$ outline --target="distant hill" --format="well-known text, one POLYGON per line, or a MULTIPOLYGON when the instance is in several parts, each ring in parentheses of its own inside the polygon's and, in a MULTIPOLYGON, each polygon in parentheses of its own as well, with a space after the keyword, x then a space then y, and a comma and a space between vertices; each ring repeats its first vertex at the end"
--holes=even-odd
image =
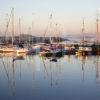
MULTIPOLYGON (((79 34, 69 34, 71 35, 66 35, 65 39, 69 39, 67 40, 75 42, 80 42, 82 38, 83 37, 79 34)), ((96 41, 95 40, 95 36, 96 38, 95 34, 85 34, 84 39, 85 37, 85 41, 90 42, 96 41)))

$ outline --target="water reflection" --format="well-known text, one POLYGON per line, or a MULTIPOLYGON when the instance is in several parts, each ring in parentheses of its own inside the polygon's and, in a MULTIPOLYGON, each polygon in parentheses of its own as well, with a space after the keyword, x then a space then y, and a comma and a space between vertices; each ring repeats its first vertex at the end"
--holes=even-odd
POLYGON ((98 87, 100 85, 99 82, 99 57, 98 54, 95 58, 94 64, 95 64, 96 76, 96 83, 98 87))
POLYGON ((50 85, 53 86, 54 85, 58 85, 61 72, 61 66, 60 62, 61 62, 59 58, 55 58, 57 59, 57 62, 53 61, 50 60, 53 58, 48 58, 42 57, 42 59, 41 59, 43 63, 44 77, 45 80, 47 78, 48 81, 50 81, 50 85), (47 63, 48 61, 48 65, 47 63))
POLYGON ((96 100, 99 100, 100 98, 100 94, 99 96, 100 90, 99 66, 100 57, 98 56, 71 56, 69 55, 62 58, 56 58, 57 60, 57 62, 53 62, 49 60, 53 59, 51 58, 40 57, 36 55, 32 56, 22 55, 15 55, 13 56, 1 56, 0 61, 0 75, 2 75, 0 79, 1 85, 0 83, 0 88, 1 88, 0 92, 1 92, 0 96, 0 100, 7 100, 7 98, 10 98, 10 100, 13 100, 15 96, 16 98, 16 100, 20 100, 24 99, 35 100, 44 100, 45 97, 46 99, 47 100, 63 100, 67 99, 74 100, 75 98, 78 100, 82 99, 89 100, 87 99, 94 100, 96 97, 96 100), (86 94, 87 92, 88 90, 88 95, 86 94), (4 92, 1 91, 2 90, 4 90, 4 92), (73 94, 73 98, 72 96, 73 94))
POLYGON ((10 66, 9 66, 9 60, 8 60, 9 58, 7 57, 6 59, 5 58, 1 58, 1 61, 5 71, 6 79, 7 80, 8 88, 11 90, 13 96, 15 95, 15 80, 14 80, 14 62, 12 62, 12 79, 10 80, 10 77, 9 77, 9 68, 10 66), (5 61, 6 60, 6 61, 5 61))
POLYGON ((14 62, 12 62, 12 77, 11 86, 11 90, 14 97, 15 93, 15 87, 16 89, 15 80, 15 73, 14 66, 14 62))

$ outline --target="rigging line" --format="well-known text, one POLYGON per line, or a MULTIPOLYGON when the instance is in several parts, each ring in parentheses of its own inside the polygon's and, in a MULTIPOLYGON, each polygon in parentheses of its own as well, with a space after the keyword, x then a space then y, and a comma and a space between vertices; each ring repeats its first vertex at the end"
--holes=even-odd
MULTIPOLYGON (((8 27, 11 19, 12 14, 12 10, 11 12, 6 25, 6 29, 5 33, 8 31, 8 27)), ((8 14, 7 13, 7 15, 8 15, 8 14)))
MULTIPOLYGON (((53 17, 52 19, 52 15, 51 13, 47 24, 47 26, 44 34, 44 38, 45 37, 47 33, 49 28, 52 28, 52 24, 54 24, 53 17)), ((51 31, 52 30, 49 30, 49 34, 51 31)), ((49 35, 51 35, 50 33, 49 35)))

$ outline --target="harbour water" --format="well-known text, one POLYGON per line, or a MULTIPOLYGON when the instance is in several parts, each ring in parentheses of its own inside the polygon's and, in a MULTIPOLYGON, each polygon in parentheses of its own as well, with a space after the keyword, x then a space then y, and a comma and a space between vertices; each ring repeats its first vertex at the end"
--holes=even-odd
POLYGON ((100 57, 98 56, 90 56, 86 57, 80 56, 81 57, 71 56, 65 55, 64 57, 60 58, 59 58, 57 62, 50 62, 50 59, 46 58, 39 57, 38 55, 33 55, 35 56, 24 56, 24 58, 20 60, 19 59, 14 61, 12 57, 4 57, 4 56, 0 58, 0 100, 100 100, 100 57))

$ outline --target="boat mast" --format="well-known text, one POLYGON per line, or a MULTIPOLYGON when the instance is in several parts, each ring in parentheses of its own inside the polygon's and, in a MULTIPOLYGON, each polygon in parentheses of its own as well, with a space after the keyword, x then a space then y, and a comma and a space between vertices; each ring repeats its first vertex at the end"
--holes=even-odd
POLYGON ((57 37, 58 29, 58 24, 56 22, 55 27, 56 27, 55 31, 56 35, 55 34, 55 39, 57 43, 58 44, 59 44, 58 41, 58 35, 57 37))
POLYGON ((98 46, 99 40, 99 21, 98 16, 98 12, 97 10, 97 14, 96 25, 96 42, 98 46))
POLYGON ((31 28, 30 26, 28 30, 29 35, 28 42, 30 46, 31 44, 31 28))
POLYGON ((84 23, 84 19, 83 17, 82 28, 82 45, 84 45, 84 38, 85 28, 84 23))
POLYGON ((13 48, 14 38, 14 9, 13 7, 11 12, 12 16, 12 46, 13 48))
POLYGON ((52 44, 52 14, 50 16, 50 34, 48 35, 51 35, 50 38, 50 44, 52 44))
POLYGON ((34 22, 32 20, 32 31, 31 29, 32 33, 31 31, 32 35, 32 46, 33 44, 33 32, 34 22))
MULTIPOLYGON (((34 42, 33 38, 34 39, 33 37, 34 35, 35 24, 34 20, 35 22, 35 13, 32 13, 32 27, 31 31, 32 37, 32 46, 34 42)), ((38 42, 38 41, 37 40, 37 42, 38 42)))
POLYGON ((21 29, 21 18, 19 18, 19 43, 22 41, 20 41, 21 29))
POLYGON ((59 24, 58 30, 59 28, 58 33, 58 42, 62 42, 60 41, 61 29, 61 25, 59 24))
MULTIPOLYGON (((10 20, 10 18, 7 19, 6 29, 5 34, 5 41, 7 47, 8 45, 8 41, 7 36, 8 28, 10 20)), ((8 17, 8 13, 7 16, 8 17)))

